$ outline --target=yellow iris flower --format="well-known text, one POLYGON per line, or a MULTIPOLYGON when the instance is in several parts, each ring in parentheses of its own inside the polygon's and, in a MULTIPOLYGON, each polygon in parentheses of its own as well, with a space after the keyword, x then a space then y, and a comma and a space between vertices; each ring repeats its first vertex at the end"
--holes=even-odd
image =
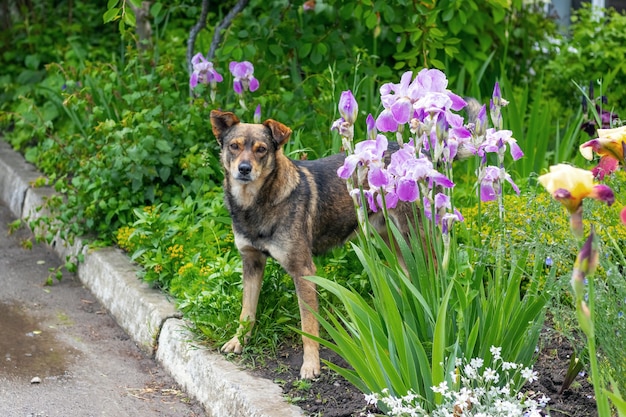
POLYGON ((617 169, 620 161, 623 165, 625 161, 626 145, 626 125, 618 128, 608 129, 598 129, 598 138, 589 141, 582 144, 579 149, 583 157, 592 161, 594 152, 600 156, 600 164, 593 170, 593 174, 597 177, 601 179, 607 174, 609 174, 617 169))
POLYGON ((610 206, 615 200, 613 192, 607 185, 596 185, 594 182, 594 176, 592 172, 584 169, 577 168, 567 164, 559 164, 550 167, 550 172, 538 177, 538 180, 555 199, 561 202, 571 215, 571 223, 572 229, 577 236, 582 236, 583 232, 582 219, 582 205, 583 199, 589 197, 605 202, 610 206))

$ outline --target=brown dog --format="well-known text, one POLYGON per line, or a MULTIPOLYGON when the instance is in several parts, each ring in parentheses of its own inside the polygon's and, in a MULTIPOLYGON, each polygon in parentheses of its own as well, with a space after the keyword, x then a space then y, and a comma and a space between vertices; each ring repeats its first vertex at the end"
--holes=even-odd
MULTIPOLYGON (((319 334, 319 323, 309 309, 318 310, 316 285, 302 277, 315 275, 313 256, 343 243, 354 233, 358 226, 354 203, 347 190, 345 181, 337 176, 337 170, 343 163, 345 155, 339 154, 312 161, 297 161, 286 158, 282 148, 291 135, 291 129, 280 123, 270 119, 260 124, 241 123, 236 114, 214 110, 211 114, 212 129, 221 147, 221 160, 224 170, 224 183, 225 203, 231 215, 236 245, 241 254, 243 263, 243 304, 239 322, 254 325, 255 317, 266 260, 269 255, 277 260, 294 280, 300 310, 302 331, 315 336, 319 334)), ((320 375, 319 344, 311 339, 303 337, 304 355, 300 378, 311 379, 320 375)), ((251 327, 242 326, 236 335, 222 347, 222 351, 240 353, 251 332, 251 327), (242 340, 240 335, 247 330, 242 340)), ((408 229, 407 220, 408 206, 400 204, 392 213, 394 222, 403 232, 408 229)), ((370 220, 382 234, 386 232, 384 218, 379 215, 371 215, 370 220)))

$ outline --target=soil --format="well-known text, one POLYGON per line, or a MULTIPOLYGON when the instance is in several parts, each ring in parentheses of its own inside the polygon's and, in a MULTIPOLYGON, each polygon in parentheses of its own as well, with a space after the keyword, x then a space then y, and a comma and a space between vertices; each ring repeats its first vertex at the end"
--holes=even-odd
MULTIPOLYGON (((252 371, 258 375, 274 381, 282 387, 286 399, 303 409, 307 415, 329 417, 362 417, 369 411, 374 413, 378 410, 367 409, 363 394, 345 379, 323 366, 321 377, 309 384, 299 380, 299 371, 302 353, 299 344, 281 346, 275 358, 265 360, 263 365, 252 371)), ((588 417, 597 416, 593 390, 586 373, 580 373, 568 389, 561 391, 561 389, 573 350, 569 340, 546 328, 543 333, 541 347, 533 369, 538 373, 538 380, 524 388, 527 391, 544 394, 551 399, 545 410, 553 417, 588 417)), ((333 352, 322 347, 320 357, 345 367, 345 362, 333 352)))

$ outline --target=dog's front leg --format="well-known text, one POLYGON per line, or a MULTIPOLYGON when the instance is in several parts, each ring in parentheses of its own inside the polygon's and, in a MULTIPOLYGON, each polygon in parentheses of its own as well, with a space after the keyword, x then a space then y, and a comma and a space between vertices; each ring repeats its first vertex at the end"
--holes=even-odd
POLYGON ((222 352, 228 352, 241 353, 243 348, 243 344, 247 343, 252 331, 255 321, 256 311, 262 284, 263 275, 267 258, 262 252, 250 247, 240 249, 243 266, 243 287, 242 310, 240 316, 240 325, 237 332, 221 349, 222 352))

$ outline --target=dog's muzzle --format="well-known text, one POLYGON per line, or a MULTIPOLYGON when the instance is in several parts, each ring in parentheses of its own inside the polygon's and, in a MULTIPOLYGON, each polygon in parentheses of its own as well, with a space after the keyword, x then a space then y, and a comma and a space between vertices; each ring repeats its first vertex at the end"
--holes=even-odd
POLYGON ((252 165, 248 162, 241 162, 238 167, 238 171, 239 175, 238 175, 237 179, 241 181, 250 181, 251 179, 250 174, 252 171, 252 165))

